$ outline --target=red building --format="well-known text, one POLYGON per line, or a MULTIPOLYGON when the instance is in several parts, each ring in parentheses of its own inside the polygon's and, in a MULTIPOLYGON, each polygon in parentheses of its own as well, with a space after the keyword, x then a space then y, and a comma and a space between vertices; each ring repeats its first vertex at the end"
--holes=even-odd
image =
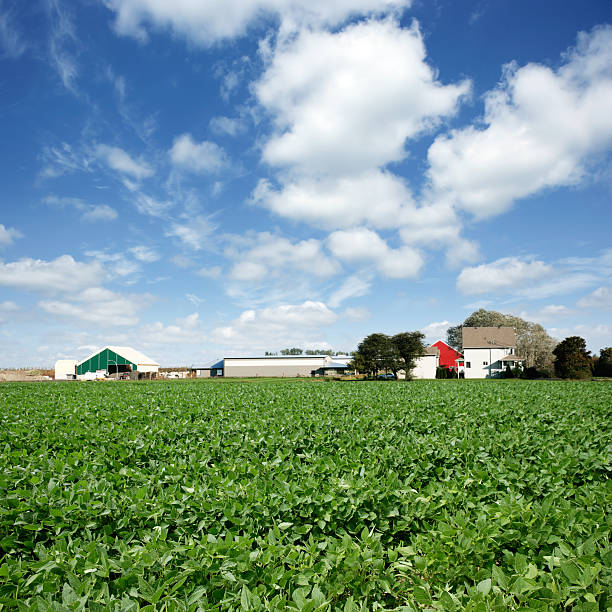
POLYGON ((457 359, 462 359, 463 357, 462 353, 458 352, 443 341, 439 340, 431 346, 438 348, 440 352, 439 365, 456 371, 458 366, 457 359))

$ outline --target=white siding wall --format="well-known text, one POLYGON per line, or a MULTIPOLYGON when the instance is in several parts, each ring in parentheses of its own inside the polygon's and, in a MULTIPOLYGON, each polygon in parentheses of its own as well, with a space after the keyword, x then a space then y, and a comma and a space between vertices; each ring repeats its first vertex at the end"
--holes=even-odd
POLYGON ((499 360, 510 353, 511 349, 507 348, 464 348, 465 378, 476 379, 480 379, 494 377, 500 375, 506 366, 499 360))
POLYGON ((58 360, 55 365, 55 380, 64 380, 73 379, 76 373, 77 360, 58 360))
MULTIPOLYGON (((439 364, 439 356, 435 355, 425 355, 416 359, 415 367, 412 371, 412 379, 435 379, 436 375, 436 369, 439 364)), ((398 372, 398 379, 405 379, 405 373, 403 369, 398 372)))
POLYGON ((427 355, 419 357, 416 361, 415 369, 411 372, 414 379, 435 379, 436 375, 436 369, 439 363, 439 357, 436 355, 427 355))
POLYGON ((326 362, 326 357, 286 357, 281 356, 277 357, 259 359, 255 358, 224 358, 224 377, 281 377, 310 376, 312 371, 324 366, 326 362))

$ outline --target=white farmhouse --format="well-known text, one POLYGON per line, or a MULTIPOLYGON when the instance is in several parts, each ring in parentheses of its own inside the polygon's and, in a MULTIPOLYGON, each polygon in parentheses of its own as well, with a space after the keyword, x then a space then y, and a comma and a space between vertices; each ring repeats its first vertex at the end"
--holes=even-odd
POLYGON ((514 329, 510 327, 463 327, 462 331, 463 343, 463 357, 464 365, 459 367, 466 379, 474 379, 493 378, 502 376, 507 366, 513 368, 524 360, 516 354, 516 335, 514 329))

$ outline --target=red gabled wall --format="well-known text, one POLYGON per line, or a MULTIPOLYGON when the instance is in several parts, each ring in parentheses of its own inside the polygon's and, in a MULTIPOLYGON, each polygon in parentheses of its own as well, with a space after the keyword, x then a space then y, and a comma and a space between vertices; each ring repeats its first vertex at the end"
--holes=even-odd
POLYGON ((439 365, 447 368, 448 369, 452 368, 456 369, 458 364, 455 360, 459 358, 462 358, 462 354, 451 347, 443 341, 439 340, 431 346, 438 348, 440 350, 440 354, 439 365))

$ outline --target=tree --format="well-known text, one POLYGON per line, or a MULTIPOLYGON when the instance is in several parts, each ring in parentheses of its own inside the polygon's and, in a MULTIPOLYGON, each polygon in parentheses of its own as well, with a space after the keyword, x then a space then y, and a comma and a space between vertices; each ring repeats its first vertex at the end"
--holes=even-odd
POLYGON ((467 317, 462 325, 450 327, 447 331, 447 344, 457 350, 462 351, 462 327, 495 327, 499 326, 512 327, 515 331, 517 338, 517 354, 524 359, 523 365, 527 368, 534 368, 549 375, 553 374, 553 349, 557 343, 540 324, 526 321, 518 317, 497 312, 479 309, 467 317))
POLYGON ((303 350, 299 348, 289 348, 285 349, 281 349, 281 355, 301 355, 303 354, 303 350))
POLYGON ((424 354, 423 340, 425 335, 420 332, 403 332, 390 337, 386 334, 376 333, 367 336, 358 346, 350 366, 359 371, 375 375, 380 371, 391 371, 397 378, 397 373, 403 369, 406 373, 406 378, 410 378, 410 373, 415 366, 415 362, 418 357, 424 354))
POLYGON ((394 335, 390 340, 396 348, 399 355, 403 363, 401 369, 405 370, 406 379, 410 378, 411 373, 416 364, 416 359, 425 353, 425 348, 423 342, 425 337, 423 333, 415 331, 416 332, 404 332, 394 335))
POLYGON ((612 347, 608 347, 600 350, 600 356, 596 360, 595 366, 595 370, 594 375, 601 377, 612 377, 612 347))
POLYGON ((591 377, 591 364, 590 353, 586 349, 586 343, 583 338, 576 336, 566 338, 554 348, 553 353, 556 358, 554 364, 555 374, 562 378, 571 378, 582 379, 591 377))
POLYGON ((307 349, 305 352, 306 355, 323 355, 332 356, 336 354, 340 354, 338 352, 331 349, 307 349))
POLYGON ((364 338, 358 347, 350 366, 358 371, 367 373, 375 376, 379 371, 391 371, 396 375, 402 365, 402 360, 396 347, 389 336, 381 333, 374 333, 364 338))

